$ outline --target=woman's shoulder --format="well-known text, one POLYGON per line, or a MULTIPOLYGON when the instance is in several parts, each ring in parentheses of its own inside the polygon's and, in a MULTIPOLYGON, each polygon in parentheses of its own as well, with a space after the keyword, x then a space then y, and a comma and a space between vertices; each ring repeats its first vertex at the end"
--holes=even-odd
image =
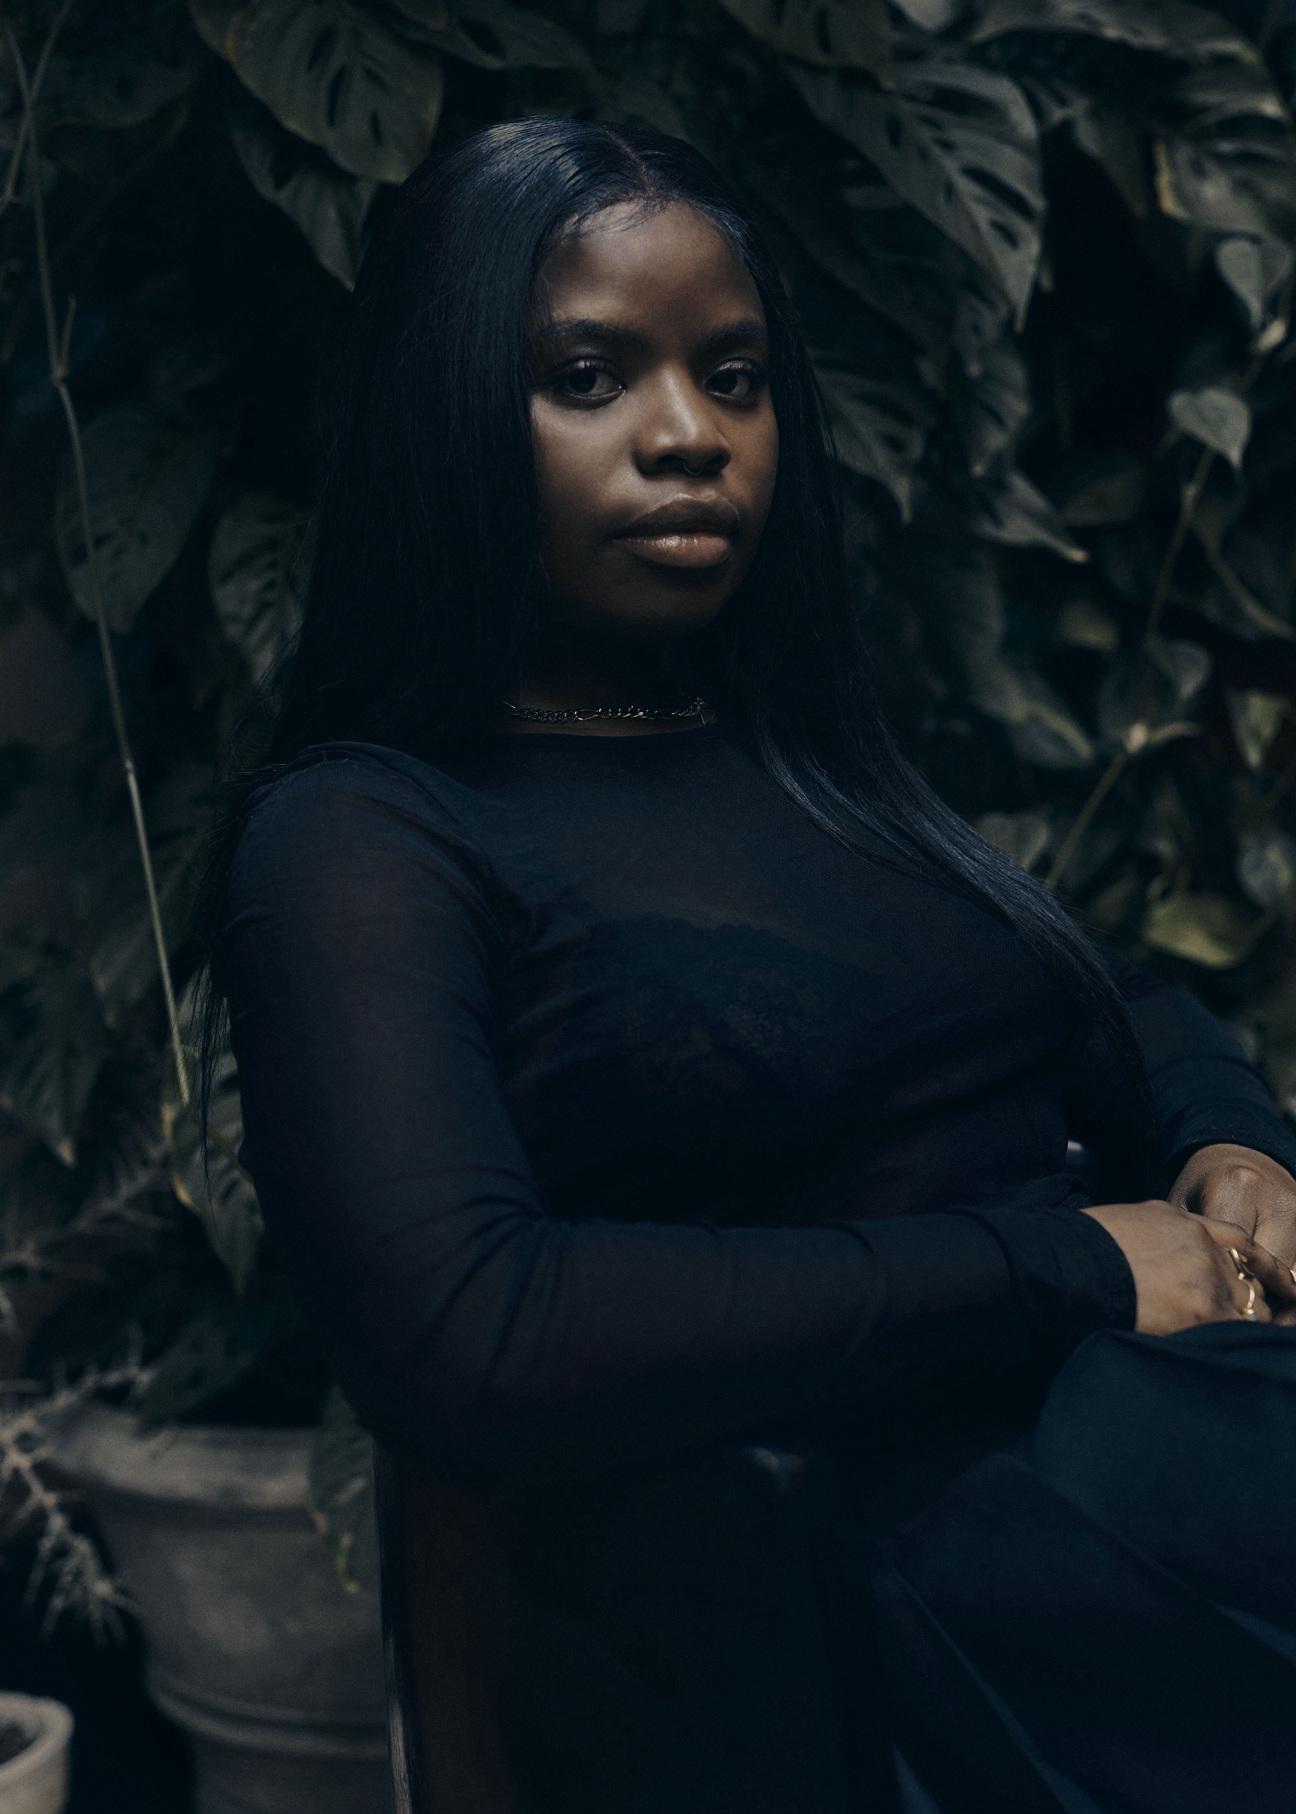
POLYGON ((464 877, 485 885, 493 869, 477 835, 471 794, 435 765, 394 749, 358 742, 335 742, 310 747, 256 787, 246 803, 230 880, 235 890, 268 882, 304 886, 323 869, 364 869, 376 875, 392 858, 416 868, 451 868, 464 877))

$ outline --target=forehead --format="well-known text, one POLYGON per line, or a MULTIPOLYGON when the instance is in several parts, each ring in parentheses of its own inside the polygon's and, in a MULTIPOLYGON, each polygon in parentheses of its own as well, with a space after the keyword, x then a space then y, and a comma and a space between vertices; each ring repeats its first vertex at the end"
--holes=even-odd
POLYGON ((738 315, 764 320, 758 292, 748 270, 730 240, 709 217, 679 202, 655 208, 626 202, 602 211, 554 249, 542 267, 536 300, 540 320, 579 316, 619 322, 653 317, 678 323, 738 315))

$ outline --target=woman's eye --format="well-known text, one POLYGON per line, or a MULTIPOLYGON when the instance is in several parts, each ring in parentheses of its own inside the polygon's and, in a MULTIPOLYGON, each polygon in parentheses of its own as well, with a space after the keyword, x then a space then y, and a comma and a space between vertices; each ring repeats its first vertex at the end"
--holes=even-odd
POLYGON ((721 367, 708 378, 708 388, 714 393, 731 401, 746 402, 754 399, 764 384, 764 375, 756 366, 743 363, 721 367))
POLYGON ((583 361, 572 365, 557 373, 553 381, 555 389, 562 395, 581 399, 600 400, 617 395, 624 388, 616 375, 605 366, 589 361, 583 361))

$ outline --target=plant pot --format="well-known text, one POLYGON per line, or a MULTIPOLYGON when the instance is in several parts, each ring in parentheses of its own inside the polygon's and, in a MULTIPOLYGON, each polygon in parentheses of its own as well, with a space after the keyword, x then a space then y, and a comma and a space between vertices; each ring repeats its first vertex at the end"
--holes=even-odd
POLYGON ((389 1761, 379 1604, 375 1594, 345 1592, 306 1511, 307 1463, 311 1431, 217 1427, 146 1428, 122 1411, 92 1405, 75 1412, 52 1441, 53 1458, 84 1489, 138 1615, 147 1642, 147 1687, 157 1707, 189 1735, 195 1749, 197 1814, 392 1814, 393 1792, 389 1761))
POLYGON ((68 1797, 69 1749, 74 1723, 70 1710, 59 1701, 13 1693, 0 1693, 0 1727, 11 1723, 21 1728, 31 1739, 27 1747, 0 1765, 0 1814, 62 1814, 68 1797))

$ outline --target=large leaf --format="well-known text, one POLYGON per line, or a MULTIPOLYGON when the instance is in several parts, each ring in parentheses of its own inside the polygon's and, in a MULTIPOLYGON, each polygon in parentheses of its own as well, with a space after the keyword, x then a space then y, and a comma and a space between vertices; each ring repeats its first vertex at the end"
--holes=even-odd
MULTIPOLYGON (((1136 724, 1156 733, 1177 726, 1189 735, 1188 712, 1210 677, 1212 662, 1208 651, 1188 640, 1157 637, 1143 650, 1121 653, 1109 664, 1100 686, 1097 704, 1097 723, 1102 736, 1114 745, 1125 745, 1136 724)), ((1139 732, 1140 746, 1148 740, 1139 732)))
POLYGON ((893 496, 906 520, 911 510, 913 475, 923 455, 926 432, 933 418, 925 399, 910 387, 886 378, 879 378, 835 354, 816 352, 812 360, 829 416, 837 456, 850 470, 881 483, 893 496))
POLYGON ((288 215, 302 233, 321 266, 350 290, 355 284, 363 252, 365 219, 378 184, 370 180, 352 177, 337 168, 322 154, 277 127, 266 115, 259 121, 238 110, 231 115, 231 138, 241 164, 257 192, 288 215))
POLYGON ((206 0, 196 0, 192 10, 200 30, 234 68, 243 82, 292 133, 324 149, 335 163, 352 175, 378 182, 401 183, 422 160, 432 140, 440 112, 444 86, 439 58, 406 42, 350 0, 253 0, 227 18, 206 0))
POLYGON ((299 627, 305 579, 303 549, 308 524, 304 511, 267 494, 249 494, 232 507, 218 522, 209 554, 208 577, 217 618, 226 637, 243 656, 254 684, 262 683, 292 641, 299 627))
POLYGON ((76 1142, 90 1096, 108 1055, 108 1040, 93 992, 77 965, 50 959, 39 965, 23 986, 18 1032, 0 1047, 0 1107, 44 1142, 67 1167, 77 1162, 76 1142))
POLYGON ((1220 386, 1209 386, 1199 390, 1179 390, 1170 395, 1167 406, 1171 420, 1180 430, 1228 459, 1235 469, 1240 467, 1251 429, 1251 418, 1248 404, 1237 392, 1220 386))
POLYGON ((1290 713, 1292 703, 1285 695, 1261 690, 1230 691, 1225 694, 1230 720, 1238 746, 1248 767, 1257 771, 1263 768, 1269 750, 1290 713))
POLYGON ((1032 110, 1020 88, 1008 78, 935 48, 928 56, 896 65, 893 90, 883 93, 858 76, 788 64, 789 75, 815 115, 866 155, 896 190, 931 220, 993 277, 1020 316, 1032 292, 1039 259, 1044 202, 1040 176, 1038 134, 1032 110))
POLYGON ((213 1249, 230 1274, 237 1291, 243 1291, 260 1243, 263 1222, 254 1184, 237 1157, 242 1140, 242 1121, 236 1062, 226 1040, 219 1051, 212 1078, 208 1108, 208 1134, 205 1146, 196 1103, 197 1027, 198 980, 194 980, 181 1005, 181 1021, 194 1099, 188 1106, 182 1100, 173 1062, 168 1062, 162 1096, 163 1123, 170 1149, 172 1184, 178 1198, 200 1218, 213 1249))
POLYGON ((1117 451, 1098 460, 1076 475, 1066 487, 1059 505, 1060 516, 1068 527, 1096 527, 1130 521, 1139 515, 1147 490, 1147 473, 1143 466, 1127 454, 1117 451))
POLYGON ((1011 31, 1083 34, 1138 49, 1196 61, 1230 57, 1252 62, 1258 60, 1255 46, 1212 11, 1175 0, 988 0, 968 38, 973 42, 982 42, 1011 31))
MULTIPOLYGON (((1272 302, 1292 269, 1293 251, 1289 244, 1273 239, 1237 236, 1224 239, 1216 245, 1214 256, 1217 269, 1241 305, 1251 332, 1258 335, 1269 316, 1272 302)), ((1258 350, 1269 350, 1262 344, 1258 350)))
POLYGON ((52 57, 40 91, 40 110, 46 125, 72 123, 115 129, 137 126, 149 120, 190 87, 206 61, 201 45, 186 31, 168 56, 161 47, 125 38, 121 43, 86 57, 52 57))
POLYGON ((1027 370, 1015 340, 1004 337, 987 350, 976 376, 966 376, 951 387, 950 410, 964 445, 971 473, 983 476, 1000 457, 1010 451, 1031 410, 1032 401, 1027 370))
POLYGON ((1024 760, 1042 768, 1066 770, 1088 766, 1093 757, 1092 741, 1060 698, 1023 655, 1005 653, 1006 616, 997 573, 982 551, 953 548, 938 550, 928 578, 930 590, 943 606, 940 631, 950 648, 964 695, 973 706, 1004 726, 1017 754, 1024 760))
POLYGON ((1074 541, 1054 506, 1020 470, 1010 464, 1001 464, 979 478, 969 508, 970 527, 984 539, 1010 546, 1035 546, 1047 549, 1076 564, 1087 561, 1087 552, 1074 541))
POLYGON ((569 32, 536 12, 511 4, 509 0, 392 0, 402 36, 485 68, 542 68, 587 70, 592 67, 586 49, 569 32))
POLYGON ((329 1550, 342 1584, 348 1592, 377 1589, 379 1577, 372 1441, 338 1388, 332 1388, 327 1398, 309 1456, 308 1481, 309 1506, 317 1528, 329 1550))
POLYGON ((1236 866, 1239 883, 1247 897, 1268 913, 1276 914, 1283 911, 1296 895, 1296 841, 1283 831, 1242 842, 1236 866))
MULTIPOLYGON (((848 183, 841 168, 824 170, 806 160, 792 162, 791 147, 779 147, 780 155, 751 159, 745 180, 776 213, 781 226, 820 267, 872 309, 895 325, 941 369, 957 331, 960 288, 967 266, 965 258, 936 227, 912 209, 899 205, 893 190, 877 183, 866 189, 848 183)), ((1000 304, 999 326, 1007 310, 1000 304)))
POLYGON ((968 0, 893 0, 898 10, 915 25, 928 32, 937 33, 944 31, 966 10, 968 0))
POLYGON ((1099 102, 1076 117, 1072 124, 1072 135, 1078 147, 1099 163, 1133 215, 1140 220, 1147 217, 1155 205, 1156 195, 1151 178, 1144 132, 1138 123, 1099 102))
POLYGON ((760 40, 781 54, 813 65, 867 70, 885 84, 890 81, 892 62, 892 34, 884 0, 720 0, 726 10, 760 40))
MULTIPOLYGON (((79 913, 99 930, 87 965, 105 1020, 111 1028, 159 981, 158 957, 133 827, 122 826, 116 849, 107 865, 82 877, 74 893, 79 913)), ((183 762, 164 784, 152 792, 144 805, 159 908, 169 949, 184 933, 195 894, 199 858, 209 820, 213 771, 205 765, 183 762)))
MULTIPOLYGON (((111 407, 88 424, 84 438, 91 525, 100 585, 109 626, 115 631, 128 632, 145 602, 173 565, 204 502, 217 461, 219 442, 216 430, 182 428, 143 404, 128 402, 111 407)), ((55 508, 55 530, 60 562, 76 603, 86 617, 94 618, 93 587, 72 463, 69 455, 61 468, 55 508)))
POLYGON ((133 1405, 136 1413, 147 1420, 170 1421, 187 1417, 240 1382, 284 1337, 286 1325, 296 1322, 295 1311, 286 1309, 282 1294, 266 1294, 229 1303, 220 1302, 192 1317, 153 1368, 148 1387, 133 1405))
POLYGON ((1214 893, 1184 892, 1173 893, 1150 906, 1142 927, 1142 938, 1151 946, 1205 968, 1230 969, 1245 960, 1269 922, 1264 918, 1248 918, 1232 898, 1214 893))
POLYGON ((1037 808, 1014 813, 989 812, 975 820, 975 828, 980 835, 1025 870, 1032 870, 1048 846, 1051 829, 1048 813, 1037 808))
POLYGON ((1174 90, 1170 104, 1157 110, 1164 123, 1154 144, 1157 201, 1164 212, 1199 229, 1233 235, 1257 235, 1289 240, 1296 231, 1296 150, 1287 109, 1264 68, 1222 62, 1190 71, 1174 90))
POLYGON ((975 379, 980 376, 1000 341, 1012 314, 1011 306, 990 278, 976 266, 968 264, 955 301, 953 342, 967 376, 975 379))

